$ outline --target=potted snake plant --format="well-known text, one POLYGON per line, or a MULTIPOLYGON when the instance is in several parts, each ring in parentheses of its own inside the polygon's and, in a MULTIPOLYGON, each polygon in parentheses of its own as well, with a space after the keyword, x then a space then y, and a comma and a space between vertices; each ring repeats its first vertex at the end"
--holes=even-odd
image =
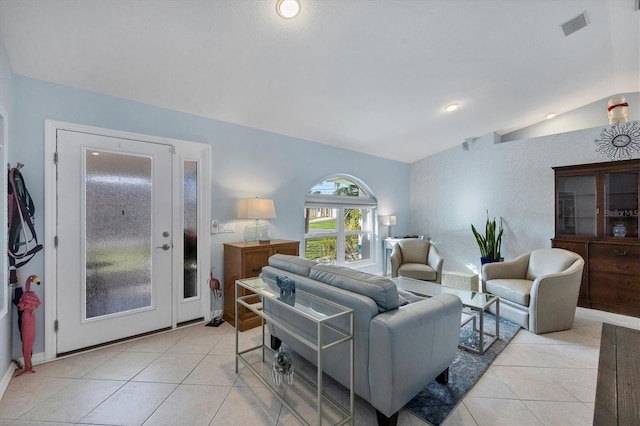
POLYGON ((500 261, 503 260, 500 253, 503 231, 503 220, 501 217, 498 225, 495 218, 490 219, 487 210, 487 217, 485 225, 485 234, 480 234, 473 224, 470 225, 481 253, 481 264, 500 261))

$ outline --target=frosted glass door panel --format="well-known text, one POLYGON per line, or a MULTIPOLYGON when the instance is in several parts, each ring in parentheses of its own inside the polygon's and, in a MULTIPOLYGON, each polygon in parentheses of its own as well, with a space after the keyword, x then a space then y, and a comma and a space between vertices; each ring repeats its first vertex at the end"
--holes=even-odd
POLYGON ((185 299, 198 296, 198 269, 197 258, 198 256, 197 243, 198 206, 197 197, 198 190, 197 185, 197 161, 184 161, 184 174, 183 179, 184 201, 184 271, 183 298, 185 299))
POLYGON ((57 133, 57 231, 58 241, 56 267, 57 279, 56 297, 58 329, 56 333, 56 351, 60 354, 157 330, 172 327, 173 283, 173 155, 171 146, 137 140, 59 129, 57 133))
POLYGON ((151 274, 152 200, 152 158, 93 150, 86 150, 86 183, 85 187, 86 213, 86 272, 85 305, 87 319, 143 308, 151 307, 152 299, 151 274))
MULTIPOLYGON (((211 310, 213 295, 208 286, 210 258, 207 254, 209 217, 207 208, 210 203, 206 202, 208 183, 209 158, 208 146, 196 144, 181 147, 176 154, 176 172, 175 176, 177 199, 182 205, 182 213, 176 217, 175 227, 183 235, 179 236, 183 243, 182 249, 176 253, 176 277, 177 289, 176 293, 177 301, 176 317, 179 324, 204 318, 211 310)), ((218 275, 218 271, 214 271, 214 275, 218 275)))

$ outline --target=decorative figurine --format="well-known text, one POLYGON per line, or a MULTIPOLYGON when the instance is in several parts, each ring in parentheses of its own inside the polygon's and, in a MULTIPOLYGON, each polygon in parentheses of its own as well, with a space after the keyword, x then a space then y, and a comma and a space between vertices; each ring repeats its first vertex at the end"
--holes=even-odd
POLYGON ((290 305, 295 305, 295 281, 290 278, 285 276, 283 277, 277 276, 276 279, 277 286, 280 288, 280 300, 290 305))
POLYGON ((276 386, 279 386, 282 382, 282 378, 285 377, 288 385, 293 385, 293 376, 294 372, 293 361, 292 355, 281 346, 275 354, 273 363, 272 372, 272 378, 276 386))

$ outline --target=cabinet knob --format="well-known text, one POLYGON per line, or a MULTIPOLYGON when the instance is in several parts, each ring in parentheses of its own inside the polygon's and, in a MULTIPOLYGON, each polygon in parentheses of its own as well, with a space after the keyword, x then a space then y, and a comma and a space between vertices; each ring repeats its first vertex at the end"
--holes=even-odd
POLYGON ((621 250, 615 249, 614 250, 615 254, 619 256, 627 256, 628 252, 627 250, 619 251, 621 250))
POLYGON ((251 269, 252 272, 256 273, 260 273, 262 268, 255 268, 251 269))

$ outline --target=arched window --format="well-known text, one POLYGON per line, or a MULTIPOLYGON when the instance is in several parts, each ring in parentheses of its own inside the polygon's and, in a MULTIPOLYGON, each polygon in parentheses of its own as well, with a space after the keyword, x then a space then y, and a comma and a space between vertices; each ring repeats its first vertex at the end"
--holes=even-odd
POLYGON ((368 264, 374 261, 373 245, 374 237, 374 214, 377 207, 377 201, 363 183, 353 177, 345 175, 333 175, 320 181, 311 188, 305 197, 305 258, 323 263, 343 265, 348 264, 352 266, 356 263, 368 264))

